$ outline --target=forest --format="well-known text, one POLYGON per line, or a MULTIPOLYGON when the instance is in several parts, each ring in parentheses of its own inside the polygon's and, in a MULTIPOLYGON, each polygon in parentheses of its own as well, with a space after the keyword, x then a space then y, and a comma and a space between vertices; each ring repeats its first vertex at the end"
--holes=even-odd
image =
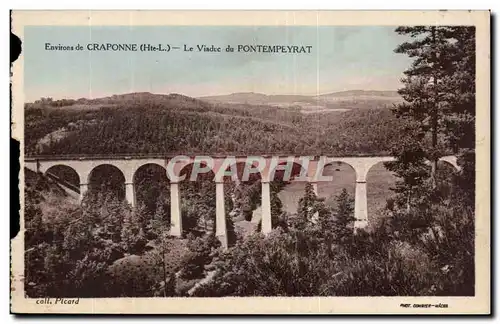
POLYGON ((385 163, 385 167, 398 177, 382 216, 365 228, 354 230, 354 199, 345 189, 335 197, 335 204, 327 205, 307 183, 294 213, 285 212, 278 194, 288 183, 274 182, 271 187, 271 211, 273 231, 265 236, 258 225, 243 232, 235 225, 252 217, 250 211, 260 204, 260 179, 225 185, 226 214, 229 248, 223 248, 215 235, 215 185, 209 177, 181 184, 184 234, 181 238, 169 236, 170 220, 168 187, 154 169, 146 169, 139 184, 138 206, 133 208, 120 197, 120 188, 105 188, 106 182, 91 189, 80 204, 70 200, 56 183, 44 175, 25 170, 25 290, 29 297, 157 297, 282 296, 475 296, 475 29, 470 27, 444 26, 405 26, 396 28, 395 33, 409 36, 410 40, 399 45, 395 51, 414 60, 404 73, 399 93, 404 100, 390 109, 354 109, 344 112, 303 114, 297 109, 255 105, 212 103, 179 95, 130 94, 92 100, 80 99, 61 104, 48 98, 25 105, 26 153, 31 155, 141 153, 168 154, 183 153, 254 154, 265 153, 349 155, 386 154, 396 157, 394 161, 385 163), (437 161, 451 152, 456 155, 460 169, 450 173, 441 172, 437 161))
POLYGON ((144 93, 118 96, 113 99, 96 99, 85 105, 71 105, 67 106, 55 108, 48 103, 26 104, 25 115, 26 154, 31 155, 102 154, 150 153, 159 154, 233 154, 237 155, 274 154, 307 154, 318 155, 325 154, 342 156, 351 155, 373 155, 388 154, 391 144, 399 133, 399 123, 387 107, 354 110, 343 112, 334 111, 314 114, 303 114, 296 108, 284 108, 260 105, 208 103, 200 100, 178 95, 157 95, 144 93))

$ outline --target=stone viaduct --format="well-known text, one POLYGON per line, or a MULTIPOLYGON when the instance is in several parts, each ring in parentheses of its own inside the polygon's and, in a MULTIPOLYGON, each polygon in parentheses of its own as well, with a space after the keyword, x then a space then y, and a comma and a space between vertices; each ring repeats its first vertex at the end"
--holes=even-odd
MULTIPOLYGON (((311 183, 317 195, 318 192, 317 183, 321 181, 332 181, 321 174, 325 166, 332 163, 342 162, 351 166, 356 175, 355 194, 355 228, 363 228, 368 224, 367 201, 367 175, 371 167, 380 162, 393 161, 394 157, 386 156, 354 157, 336 157, 322 156, 310 157, 306 160, 298 160, 304 157, 288 156, 263 156, 255 157, 255 162, 248 162, 253 157, 241 156, 170 156, 114 156, 85 157, 61 156, 25 157, 24 166, 33 171, 45 174, 53 167, 62 165, 72 168, 79 176, 80 199, 87 192, 92 172, 96 167, 103 165, 111 165, 120 170, 125 180, 125 199, 134 207, 136 203, 134 184, 134 174, 143 166, 150 164, 156 164, 165 169, 170 185, 171 211, 171 234, 175 236, 182 236, 182 222, 179 183, 184 180, 177 177, 186 166, 197 164, 211 170, 215 175, 214 180, 216 184, 216 235, 226 247, 227 243, 224 192, 224 178, 230 174, 227 170, 238 164, 251 165, 252 173, 260 173, 262 191, 262 233, 268 233, 272 230, 271 221, 270 184, 277 170, 293 170, 288 166, 301 165, 300 175, 296 173, 294 181, 307 181, 311 183)), ((459 169, 455 156, 447 156, 440 159, 459 169)), ((235 177, 233 172, 233 180, 238 181, 235 177)))

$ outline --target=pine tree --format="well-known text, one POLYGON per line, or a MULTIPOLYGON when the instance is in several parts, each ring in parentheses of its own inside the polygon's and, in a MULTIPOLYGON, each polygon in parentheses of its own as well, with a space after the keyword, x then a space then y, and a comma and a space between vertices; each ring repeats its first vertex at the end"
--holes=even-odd
POLYGON ((438 197, 431 193, 425 198, 424 186, 429 178, 431 189, 437 190, 437 165, 440 157, 451 152, 458 153, 460 148, 474 148, 474 131, 475 69, 474 28, 469 27, 431 26, 415 26, 396 28, 397 33, 411 37, 412 42, 405 42, 396 48, 396 53, 403 53, 414 59, 412 65, 404 73, 406 77, 402 80, 404 87, 398 91, 405 101, 394 108, 393 112, 404 121, 404 135, 391 151, 392 155, 396 157, 396 161, 385 164, 388 169, 394 172, 401 179, 394 189, 399 195, 398 203, 406 206, 406 210, 410 212, 411 206, 422 205, 423 200, 432 199, 438 197), (427 159, 431 161, 430 171, 426 163, 427 159), (417 198, 424 198, 419 201, 413 201, 417 198))
MULTIPOLYGON (((232 246, 236 243, 237 239, 237 234, 235 229, 234 222, 229 213, 225 213, 226 221, 226 229, 228 244, 229 247, 232 246)), ((209 233, 211 236, 215 231, 213 233, 209 233)), ((215 223, 214 221, 214 225, 215 227, 215 223)))
POLYGON ((145 246, 146 242, 145 234, 143 228, 141 220, 141 214, 144 207, 137 207, 134 211, 130 212, 125 215, 121 233, 121 239, 125 250, 132 254, 140 254, 143 250, 145 246))
POLYGON ((167 297, 170 292, 168 288, 169 283, 172 284, 172 278, 169 279, 169 275, 167 272, 168 261, 167 258, 167 254, 170 253, 173 248, 175 238, 171 237, 168 232, 164 230, 166 228, 162 227, 158 231, 158 235, 154 241, 155 247, 153 258, 156 266, 161 268, 160 273, 162 275, 164 288, 163 291, 164 297, 167 297))
POLYGON ((155 212, 150 220, 144 219, 142 224, 145 224, 145 229, 148 234, 154 237, 158 236, 160 232, 164 231, 168 231, 170 228, 170 218, 166 208, 165 200, 162 194, 157 200, 155 212))
POLYGON ((333 229, 335 240, 338 243, 344 243, 349 241, 353 234, 353 224, 355 220, 354 213, 354 200, 349 194, 345 188, 344 188, 340 194, 336 198, 336 203, 335 216, 333 222, 333 229))
MULTIPOLYGON (((424 147, 426 155, 432 163, 431 177, 434 187, 436 183, 437 162, 444 153, 445 149, 439 139, 439 135, 444 133, 444 116, 449 107, 449 103, 446 97, 448 91, 447 86, 444 82, 453 70, 453 45, 450 28, 445 26, 415 26, 411 27, 397 27, 396 32, 402 35, 407 35, 413 38, 413 42, 404 42, 395 49, 395 53, 403 53, 414 59, 409 69, 404 71, 405 77, 402 81, 404 85, 398 92, 406 102, 398 105, 394 111, 398 117, 410 117, 418 128, 418 134, 420 139, 424 140, 426 135, 430 137, 430 147, 424 147)), ((394 152, 398 156, 407 152, 394 152)))
POLYGON ((324 199, 317 197, 314 191, 313 187, 311 183, 306 183, 304 191, 304 195, 299 201, 297 215, 293 220, 292 226, 298 229, 304 229, 309 225, 314 223, 316 218, 321 218, 326 211, 324 203, 324 199))
POLYGON ((44 231, 44 226, 42 216, 42 211, 38 203, 33 196, 41 197, 40 194, 33 190, 26 194, 30 198, 26 199, 24 216, 25 224, 25 244, 27 248, 34 246, 43 241, 44 231))
POLYGON ((313 209, 316 198, 312 185, 310 183, 306 183, 304 191, 304 195, 299 201, 298 211, 298 215, 297 216, 301 219, 305 221, 310 221, 314 213, 313 209))
POLYGON ((156 204, 155 214, 153 215, 153 219, 156 219, 154 220, 165 222, 167 217, 166 218, 166 213, 164 201, 163 202, 162 196, 160 196, 156 204))
POLYGON ((449 144, 453 149, 456 154, 459 149, 464 149, 473 150, 475 147, 475 96, 476 89, 475 84, 475 28, 466 26, 458 26, 456 27, 450 27, 450 33, 453 40, 453 66, 452 73, 449 74, 444 81, 447 92, 446 100, 449 102, 447 114, 445 117, 445 123, 446 137, 449 144))
POLYGON ((385 167, 396 175, 398 179, 395 184, 395 187, 391 188, 396 194, 396 198, 395 203, 398 208, 402 208, 409 212, 414 203, 415 196, 418 196, 418 188, 422 187, 427 182, 431 175, 430 168, 426 163, 427 159, 426 149, 422 147, 422 139, 410 129, 411 126, 406 128, 409 134, 413 134, 415 136, 408 136, 398 144, 397 149, 396 161, 388 162, 384 163, 385 167))
POLYGON ((455 51, 454 72, 447 81, 449 94, 448 99, 450 102, 450 115, 445 121, 446 126, 448 131, 446 135, 448 141, 458 156, 458 162, 461 167, 461 172, 457 177, 455 182, 462 193, 465 200, 465 205, 473 207, 475 204, 475 94, 476 90, 475 81, 476 58, 475 57, 475 27, 465 26, 459 26, 451 28, 453 37, 457 40, 454 44, 455 51))
POLYGON ((287 226, 286 221, 284 215, 283 208, 283 204, 281 200, 278 195, 278 194, 282 187, 281 188, 280 184, 271 183, 270 194, 271 216, 271 220, 272 228, 280 227, 286 230, 287 226))

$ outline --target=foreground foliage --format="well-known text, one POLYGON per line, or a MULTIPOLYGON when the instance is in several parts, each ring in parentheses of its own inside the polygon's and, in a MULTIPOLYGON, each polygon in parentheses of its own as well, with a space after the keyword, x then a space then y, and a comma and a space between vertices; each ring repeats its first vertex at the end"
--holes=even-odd
MULTIPOLYGON (((452 203, 456 198, 448 197, 448 202, 433 206, 429 216, 424 222, 418 212, 407 213, 405 209, 397 211, 368 230, 354 232, 352 228, 353 215, 352 200, 343 192, 338 198, 338 207, 334 210, 326 210, 324 206, 318 206, 321 211, 317 222, 312 221, 313 212, 301 219, 300 212, 287 229, 280 227, 267 236, 256 234, 235 246, 221 256, 217 263, 217 274, 213 281, 202 286, 195 293, 199 296, 379 296, 474 295, 474 215, 472 209, 452 203)), ((311 194, 306 191, 304 200, 311 194)), ((322 203, 315 202, 316 207, 322 203)))

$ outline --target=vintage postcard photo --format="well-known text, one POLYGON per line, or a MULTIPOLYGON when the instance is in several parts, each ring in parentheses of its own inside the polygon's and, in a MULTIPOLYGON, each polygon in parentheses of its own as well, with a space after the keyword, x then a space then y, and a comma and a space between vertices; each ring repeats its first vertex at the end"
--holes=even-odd
POLYGON ((12 31, 21 41, 22 53, 12 65, 12 134, 21 144, 19 183, 20 231, 11 242, 11 309, 13 313, 172 314, 490 314, 490 12, 484 11, 13 11, 12 31))

